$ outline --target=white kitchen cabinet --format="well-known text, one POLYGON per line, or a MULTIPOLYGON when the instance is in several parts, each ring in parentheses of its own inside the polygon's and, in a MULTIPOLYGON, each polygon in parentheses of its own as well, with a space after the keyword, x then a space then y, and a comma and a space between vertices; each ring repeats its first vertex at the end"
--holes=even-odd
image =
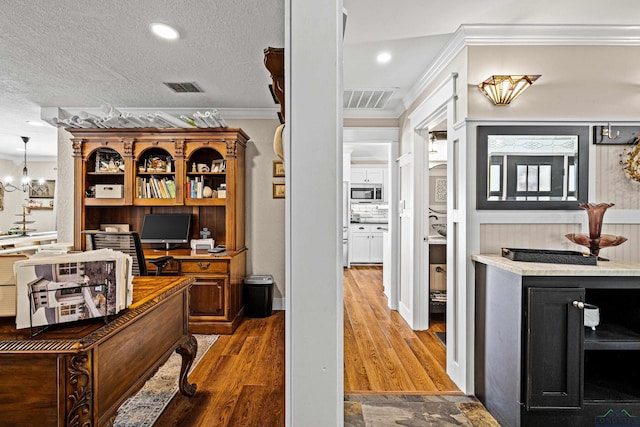
POLYGON ((386 228, 386 224, 351 224, 350 252, 352 263, 382 263, 383 259, 383 233, 382 229, 386 228))
POLYGON ((351 167, 351 183, 358 183, 377 184, 384 185, 384 169, 380 168, 361 168, 351 167))

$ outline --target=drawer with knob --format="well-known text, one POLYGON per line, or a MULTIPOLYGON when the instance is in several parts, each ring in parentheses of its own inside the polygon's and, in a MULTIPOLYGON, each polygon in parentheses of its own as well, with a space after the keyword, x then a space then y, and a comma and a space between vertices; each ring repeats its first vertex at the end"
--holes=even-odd
POLYGON ((211 259, 203 259, 201 260, 183 260, 181 263, 181 270, 183 274, 193 273, 198 274, 206 273, 211 274, 224 274, 228 273, 228 262, 221 260, 220 261, 211 259))

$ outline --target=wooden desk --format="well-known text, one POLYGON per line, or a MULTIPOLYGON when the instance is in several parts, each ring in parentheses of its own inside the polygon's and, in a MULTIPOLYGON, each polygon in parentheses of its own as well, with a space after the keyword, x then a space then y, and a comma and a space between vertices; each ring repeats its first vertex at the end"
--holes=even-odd
POLYGON ((179 382, 181 394, 191 395, 195 394, 196 386, 187 382, 187 374, 197 351, 197 342, 188 330, 188 289, 195 279, 187 277, 135 277, 133 304, 106 323, 96 320, 55 326, 30 340, 28 330, 15 330, 13 318, 0 318, 0 424, 15 426, 111 426, 116 416, 119 406, 140 388, 168 358, 174 350, 183 356, 179 382))
MULTIPOLYGON (((190 298, 189 325, 191 333, 216 334, 232 334, 240 323, 244 315, 243 292, 243 282, 246 270, 246 250, 236 251, 230 251, 218 254, 210 254, 206 251, 198 251, 187 249, 179 249, 167 251, 157 251, 145 249, 145 256, 146 260, 168 255, 173 256, 174 260, 162 271, 167 273, 192 277, 196 280, 190 290, 190 298)), ((150 272, 155 271, 155 266, 148 263, 147 267, 150 272)))

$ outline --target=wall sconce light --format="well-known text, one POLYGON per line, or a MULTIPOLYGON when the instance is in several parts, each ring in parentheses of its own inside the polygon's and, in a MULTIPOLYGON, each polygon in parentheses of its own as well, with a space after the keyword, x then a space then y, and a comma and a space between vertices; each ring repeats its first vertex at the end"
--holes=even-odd
POLYGON ((516 98, 540 77, 540 75, 493 75, 480 84, 478 86, 482 93, 497 106, 506 106, 516 98))

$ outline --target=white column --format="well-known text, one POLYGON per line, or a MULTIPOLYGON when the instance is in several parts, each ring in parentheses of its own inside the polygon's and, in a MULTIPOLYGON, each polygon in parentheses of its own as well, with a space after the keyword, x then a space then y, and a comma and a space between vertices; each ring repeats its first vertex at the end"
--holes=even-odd
POLYGON ((288 0, 285 5, 285 72, 286 116, 285 139, 286 211, 286 425, 291 426, 343 426, 343 382, 342 228, 341 208, 342 162, 342 1, 288 0))

